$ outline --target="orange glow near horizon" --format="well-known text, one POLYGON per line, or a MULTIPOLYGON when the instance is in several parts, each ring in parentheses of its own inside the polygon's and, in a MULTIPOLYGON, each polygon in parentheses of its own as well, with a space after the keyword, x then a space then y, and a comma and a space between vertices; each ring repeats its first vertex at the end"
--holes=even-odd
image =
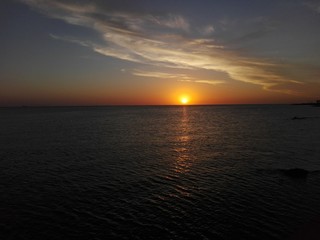
POLYGON ((209 85, 201 84, 182 83, 171 81, 149 81, 140 85, 130 84, 132 85, 121 85, 119 80, 119 85, 112 86, 109 88, 103 84, 93 85, 89 86, 85 84, 79 85, 75 88, 70 89, 57 86, 43 86, 35 89, 32 85, 26 84, 18 87, 13 84, 1 85, 0 92, 0 106, 9 106, 58 105, 79 105, 83 106, 90 105, 178 105, 184 106, 193 105, 218 104, 238 104, 267 103, 291 103, 313 101, 308 98, 303 96, 299 98, 295 96, 289 96, 269 91, 265 91, 256 86, 250 86, 240 84, 233 88, 225 84, 214 86, 214 88, 209 85), (149 89, 146 92, 145 88, 149 89))

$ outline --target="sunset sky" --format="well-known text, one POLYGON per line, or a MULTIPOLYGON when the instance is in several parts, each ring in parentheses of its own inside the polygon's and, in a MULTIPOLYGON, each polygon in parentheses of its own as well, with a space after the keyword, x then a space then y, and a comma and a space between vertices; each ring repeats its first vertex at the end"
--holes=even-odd
POLYGON ((1 0, 0 7, 0 106, 31 105, 93 105, 178 104, 183 96, 188 98, 190 104, 286 103, 313 101, 320 99, 320 1, 304 0, 114 0, 65 0, 1 0))

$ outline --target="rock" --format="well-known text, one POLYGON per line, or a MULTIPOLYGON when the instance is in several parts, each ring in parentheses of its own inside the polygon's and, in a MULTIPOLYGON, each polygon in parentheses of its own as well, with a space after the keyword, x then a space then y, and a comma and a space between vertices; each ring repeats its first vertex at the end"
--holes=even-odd
POLYGON ((305 117, 299 117, 295 116, 291 119, 294 120, 302 120, 307 118, 305 117))
POLYGON ((283 174, 289 177, 294 178, 306 178, 308 175, 309 171, 304 169, 298 168, 294 168, 292 169, 285 169, 281 170, 283 174))

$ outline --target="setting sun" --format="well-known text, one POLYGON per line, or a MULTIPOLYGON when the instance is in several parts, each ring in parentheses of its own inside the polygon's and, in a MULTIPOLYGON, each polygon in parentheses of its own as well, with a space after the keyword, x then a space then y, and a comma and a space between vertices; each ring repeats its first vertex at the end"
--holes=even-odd
POLYGON ((185 96, 180 98, 180 102, 183 104, 187 104, 189 102, 189 98, 185 96))

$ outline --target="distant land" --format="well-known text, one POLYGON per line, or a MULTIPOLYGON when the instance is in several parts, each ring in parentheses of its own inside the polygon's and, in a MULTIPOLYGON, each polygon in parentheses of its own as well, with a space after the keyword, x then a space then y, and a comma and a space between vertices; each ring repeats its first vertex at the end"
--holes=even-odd
POLYGON ((320 100, 315 101, 317 102, 313 102, 301 103, 295 103, 291 105, 310 105, 320 107, 320 100))

